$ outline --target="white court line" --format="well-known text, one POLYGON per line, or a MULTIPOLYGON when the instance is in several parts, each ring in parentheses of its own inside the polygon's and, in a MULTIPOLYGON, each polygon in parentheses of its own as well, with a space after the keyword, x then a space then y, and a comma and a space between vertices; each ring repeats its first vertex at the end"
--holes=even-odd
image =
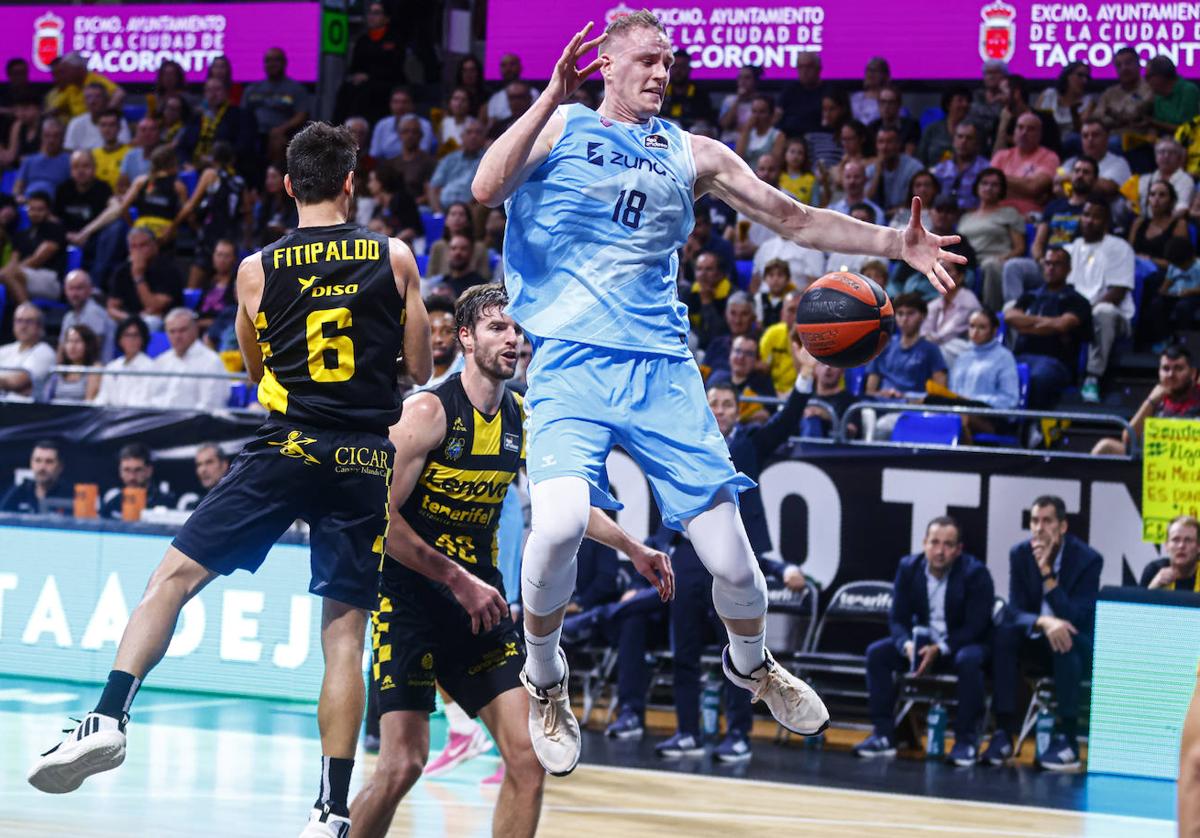
POLYGON ((911 801, 926 801, 1002 810, 1019 810, 1032 813, 1082 816, 1129 822, 1133 824, 1172 824, 1172 820, 1106 813, 1087 810, 1064 809, 941 797, 869 790, 850 789, 828 786, 702 774, 688 774, 647 769, 600 765, 585 763, 580 768, 610 772, 623 772, 658 777, 665 775, 683 778, 724 782, 731 781, 739 783, 756 784, 797 791, 828 792, 911 801))
MULTIPOLYGON (((135 717, 140 717, 154 712, 188 710, 209 707, 233 705, 241 703, 240 699, 226 698, 195 701, 191 702, 150 704, 143 707, 138 707, 135 717)), ((265 736, 272 736, 271 734, 254 731, 265 736)))

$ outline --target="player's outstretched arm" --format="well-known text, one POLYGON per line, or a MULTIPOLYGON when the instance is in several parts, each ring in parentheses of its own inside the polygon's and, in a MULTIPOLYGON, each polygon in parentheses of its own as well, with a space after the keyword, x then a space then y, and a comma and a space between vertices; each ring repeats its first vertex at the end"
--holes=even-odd
POLYGON ((433 581, 446 585, 471 617, 473 632, 491 630, 508 611, 507 602, 497 589, 487 584, 426 543, 411 527, 400 512, 419 480, 427 455, 442 444, 446 429, 445 412, 440 400, 432 393, 418 393, 406 399, 401 419, 390 430, 389 435, 396 452, 389 498, 390 514, 385 549, 388 561, 395 560, 433 581))
POLYGON ((254 324, 261 302, 265 279, 259 251, 243 259, 239 267, 236 282, 238 308, 235 320, 235 332, 247 375, 251 383, 258 384, 263 376, 263 350, 258 343, 257 332, 254 324))
POLYGON ((674 598, 675 591, 675 579, 669 556, 662 552, 642 544, 621 527, 601 509, 592 506, 585 535, 591 539, 628 555, 637 571, 655 587, 664 603, 674 598))
POLYGON ((564 119, 556 113, 557 106, 568 100, 588 76, 599 68, 602 61, 598 58, 581 70, 578 66, 579 59, 603 42, 605 35, 588 41, 584 40, 592 27, 590 21, 566 46, 544 91, 527 111, 492 144, 484 155, 472 184, 473 196, 481 203, 493 208, 502 204, 525 179, 546 157, 563 131, 564 119))
POLYGON ((410 375, 419 386, 427 383, 432 374, 432 351, 429 319, 420 292, 420 276, 413 256, 407 245, 397 239, 389 239, 390 258, 397 286, 405 301, 405 332, 403 349, 406 367, 410 375))
POLYGON ((926 276, 940 293, 946 293, 953 285, 941 262, 966 263, 966 258, 942 249, 959 241, 959 236, 939 236, 926 231, 920 220, 920 200, 913 198, 911 224, 903 231, 863 222, 838 212, 805 206, 756 177, 746 163, 723 144, 702 136, 690 135, 697 173, 695 189, 696 198, 710 192, 742 213, 788 239, 815 250, 851 253, 903 260, 926 276))

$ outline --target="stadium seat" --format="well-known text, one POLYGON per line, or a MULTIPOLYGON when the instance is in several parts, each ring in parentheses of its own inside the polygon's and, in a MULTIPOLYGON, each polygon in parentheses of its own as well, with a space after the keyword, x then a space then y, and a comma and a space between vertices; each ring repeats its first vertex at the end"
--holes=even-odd
POLYGON ((147 112, 147 107, 143 104, 139 105, 133 104, 128 104, 123 107, 123 115, 125 120, 132 125, 144 118, 147 112))
POLYGON ((1135 310, 1131 322, 1132 326, 1136 330, 1142 308, 1143 298, 1146 280, 1160 270, 1152 260, 1142 257, 1137 257, 1135 261, 1134 289, 1131 291, 1135 310))
POLYGON ((22 231, 30 227, 30 221, 26 205, 22 204, 18 206, 18 231, 22 231))
POLYGON ((68 245, 66 252, 67 261, 66 264, 68 272, 79 269, 82 265, 82 250, 74 245, 68 245))
POLYGON ((156 331, 151 333, 149 342, 145 351, 150 358, 154 358, 166 351, 171 347, 165 331, 156 331))
POLYGON ((185 185, 189 196, 194 192, 199 178, 199 172, 193 169, 189 170, 180 171, 177 176, 185 185))
POLYGON ((946 116, 943 108, 934 106, 925 109, 921 114, 919 121, 920 127, 922 132, 931 124, 945 119, 946 116))
POLYGON ((183 290, 183 296, 185 305, 194 311, 198 310, 200 304, 204 295, 204 290, 197 288, 188 288, 183 290))
POLYGON ((17 177, 17 171, 13 169, 4 172, 0 177, 0 193, 9 194, 13 194, 17 177))
POLYGON ((891 438, 893 442, 918 443, 948 445, 957 445, 961 432, 961 419, 955 414, 910 412, 903 412, 897 420, 891 438))
POLYGON ((427 251, 432 247, 432 243, 443 236, 444 224, 444 215, 431 213, 422 210, 421 215, 421 219, 424 229, 427 246, 427 251))
POLYGON ((1036 225, 1028 223, 1025 226, 1026 247, 1024 255, 1027 257, 1031 257, 1032 253, 1032 245, 1036 236, 1036 225))
POLYGON ((736 283, 740 288, 745 289, 749 288, 753 272, 753 260, 738 260, 735 264, 737 277, 735 279, 736 283))
POLYGON ((843 374, 847 391, 856 396, 861 396, 865 385, 866 374, 866 370, 865 366, 846 368, 843 374))
POLYGON ((246 382, 236 382, 230 385, 230 394, 227 405, 232 408, 246 408, 256 401, 257 397, 257 385, 246 382))
POLYGON ((419 273, 423 277, 425 277, 430 255, 426 254, 416 255, 414 256, 419 273))
MULTIPOLYGON (((1019 436, 1012 434, 986 433, 976 433, 974 437, 974 442, 979 444, 1011 447, 1016 448, 1021 446, 1019 436)), ((1028 395, 1030 379, 1030 366, 1026 363, 1017 363, 1017 369, 1019 392, 1018 409, 1024 410, 1028 408, 1028 395)))
POLYGON ((768 612, 767 623, 768 645, 779 660, 797 656, 809 650, 814 637, 817 624, 819 591, 815 584, 810 583, 802 591, 796 592, 786 588, 768 591, 768 612))
POLYGON ((888 618, 893 596, 893 584, 887 581, 858 581, 845 584, 835 591, 814 632, 810 649, 794 656, 792 662, 800 675, 808 680, 828 700, 835 696, 863 701, 867 698, 864 685, 866 648, 873 642, 889 635, 888 618))

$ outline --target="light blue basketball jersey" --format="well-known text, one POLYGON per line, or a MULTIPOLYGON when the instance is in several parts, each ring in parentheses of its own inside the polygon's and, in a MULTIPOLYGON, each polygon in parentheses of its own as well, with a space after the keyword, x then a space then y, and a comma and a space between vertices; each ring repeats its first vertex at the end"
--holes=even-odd
POLYGON ((686 341, 688 330, 687 310, 676 294, 678 251, 693 228, 693 186, 696 172, 688 135, 675 125, 657 118, 635 125, 609 121, 584 105, 572 104, 558 109, 566 120, 564 131, 548 156, 505 203, 508 217, 504 246, 504 273, 512 317, 533 336, 678 357, 690 357, 686 341))

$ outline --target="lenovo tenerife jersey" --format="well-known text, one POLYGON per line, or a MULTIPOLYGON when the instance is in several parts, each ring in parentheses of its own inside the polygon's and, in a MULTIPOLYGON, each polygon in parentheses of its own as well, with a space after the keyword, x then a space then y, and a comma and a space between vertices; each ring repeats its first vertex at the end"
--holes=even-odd
POLYGON ((642 124, 613 123, 581 104, 558 108, 566 123, 562 134, 548 156, 506 202, 508 218, 504 247, 504 279, 512 301, 509 310, 514 319, 532 336, 683 357, 687 356, 687 309, 677 298, 678 249, 683 246, 693 226, 693 189, 695 169, 688 135, 676 126, 655 117, 642 124))
MULTIPOLYGON (((457 374, 430 391, 441 400, 446 418, 446 433, 440 446, 428 454, 419 480, 401 510, 403 518, 423 540, 499 590, 504 590, 499 570, 497 538, 502 502, 524 458, 523 408, 518 397, 506 389, 498 412, 490 418, 474 408, 462 387, 461 376, 457 374)), ((384 564, 385 590, 425 579, 390 558, 384 564)))
POLYGON ((261 251, 265 279, 264 290, 255 325, 264 360, 264 375, 258 389, 258 400, 278 418, 298 423, 344 430, 368 430, 384 434, 401 416, 401 400, 395 364, 403 348, 405 313, 403 298, 396 287, 387 238, 352 223, 331 226, 299 228, 261 251))

